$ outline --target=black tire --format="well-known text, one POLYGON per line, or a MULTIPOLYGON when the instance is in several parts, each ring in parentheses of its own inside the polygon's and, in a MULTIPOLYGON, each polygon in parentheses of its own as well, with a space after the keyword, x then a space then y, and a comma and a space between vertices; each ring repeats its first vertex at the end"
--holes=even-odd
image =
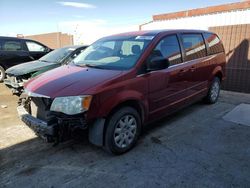
POLYGON ((220 78, 216 77, 213 80, 208 92, 207 96, 205 98, 205 102, 208 104, 213 104, 217 102, 219 97, 221 86, 221 82, 220 78))
POLYGON ((0 68, 0 82, 2 82, 4 80, 5 76, 5 70, 1 65, 0 68))
POLYGON ((134 108, 128 107, 123 107, 113 114, 109 119, 106 126, 105 138, 105 142, 104 144, 105 150, 113 154, 118 155, 122 154, 128 151, 134 147, 138 139, 141 132, 141 118, 139 114, 134 108), (133 133, 129 131, 129 124, 126 129, 125 126, 122 128, 120 128, 122 133, 116 133, 115 134, 115 130, 118 130, 120 125, 120 119, 123 123, 125 122, 126 118, 126 117, 130 117, 129 122, 133 120, 134 124, 130 126, 131 127, 136 125, 136 130, 133 135, 135 136, 131 138, 130 133, 133 133), (119 147, 117 141, 115 141, 115 137, 116 134, 118 134, 118 136, 116 136, 116 138, 119 137, 121 142, 119 143, 125 143, 124 146, 119 147), (128 140, 130 136, 130 143, 128 142, 128 144, 125 142, 129 141, 128 140))

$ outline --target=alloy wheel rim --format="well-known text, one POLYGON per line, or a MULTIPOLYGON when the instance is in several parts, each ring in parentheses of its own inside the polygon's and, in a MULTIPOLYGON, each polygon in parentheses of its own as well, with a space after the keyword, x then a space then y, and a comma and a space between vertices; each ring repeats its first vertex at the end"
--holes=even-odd
POLYGON ((211 90, 211 98, 214 102, 216 100, 219 94, 219 83, 217 82, 215 82, 212 87, 211 90))
POLYGON ((115 127, 114 134, 114 141, 117 147, 121 148, 125 148, 129 146, 134 140, 136 135, 137 127, 137 123, 135 117, 131 115, 126 115, 121 118, 120 119, 117 123, 115 127))

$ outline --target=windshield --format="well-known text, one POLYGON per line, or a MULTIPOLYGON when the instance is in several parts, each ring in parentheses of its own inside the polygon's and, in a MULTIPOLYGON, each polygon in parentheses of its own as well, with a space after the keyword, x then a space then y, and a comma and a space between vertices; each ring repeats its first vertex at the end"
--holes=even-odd
POLYGON ((129 69, 134 66, 137 61, 145 49, 152 40, 154 38, 151 36, 116 36, 112 37, 108 37, 101 39, 94 43, 90 46, 72 61, 79 66, 87 66, 97 68, 107 69, 120 70, 125 70, 129 69))
POLYGON ((41 58, 39 59, 42 61, 54 63, 61 63, 64 59, 66 57, 76 49, 74 48, 70 48, 70 47, 68 48, 62 48, 54 50, 51 52, 47 54, 41 58))

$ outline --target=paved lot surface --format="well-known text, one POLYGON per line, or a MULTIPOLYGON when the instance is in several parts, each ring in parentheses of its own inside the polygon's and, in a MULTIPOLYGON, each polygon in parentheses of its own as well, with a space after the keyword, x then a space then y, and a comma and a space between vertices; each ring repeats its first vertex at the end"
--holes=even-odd
POLYGON ((243 104, 245 103, 241 104, 236 107, 230 112, 226 114, 223 118, 225 120, 239 124, 246 125, 246 126, 250 126, 250 104, 243 104))
POLYGON ((31 131, 18 120, 15 108, 17 98, 13 97, 4 86, 0 83, 0 105, 7 104, 8 108, 0 108, 0 187, 214 187, 250 187, 250 127, 225 121, 222 117, 240 103, 250 103, 250 95, 227 92, 223 92, 218 103, 214 105, 205 105, 201 102, 193 105, 169 117, 151 125, 147 128, 136 147, 127 154, 120 156, 111 156, 100 149, 90 145, 86 139, 70 141, 55 147, 45 143, 34 135, 31 131))

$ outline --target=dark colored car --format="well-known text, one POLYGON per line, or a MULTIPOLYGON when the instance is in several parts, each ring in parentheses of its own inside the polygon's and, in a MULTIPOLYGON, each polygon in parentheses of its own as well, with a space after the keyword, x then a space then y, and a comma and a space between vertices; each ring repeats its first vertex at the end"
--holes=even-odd
POLYGON ((25 87, 27 96, 22 99, 22 104, 18 107, 18 111, 23 121, 39 135, 47 140, 56 142, 66 139, 79 129, 87 129, 90 142, 98 146, 102 146, 114 154, 120 154, 128 151, 135 145, 143 128, 147 124, 172 113, 190 104, 202 99, 211 104, 218 100, 221 82, 225 79, 225 70, 226 60, 223 46, 219 38, 216 34, 205 31, 189 30, 165 30, 163 31, 144 31, 121 34, 103 38, 94 43, 74 59, 74 63, 47 72, 29 81, 25 87))
POLYGON ((13 94, 15 94, 20 95, 22 92, 24 83, 28 81, 29 79, 49 70, 56 68, 71 61, 84 50, 87 46, 68 46, 70 47, 66 47, 58 49, 57 49, 47 54, 41 58, 37 60, 29 62, 14 66, 6 70, 6 78, 4 82, 6 86, 12 89, 13 94))
POLYGON ((13 37, 1 37, 0 35, 0 82, 4 80, 5 76, 5 70, 13 66, 26 62, 36 60, 40 58, 52 50, 46 46, 38 42, 33 40, 17 38, 13 37))

